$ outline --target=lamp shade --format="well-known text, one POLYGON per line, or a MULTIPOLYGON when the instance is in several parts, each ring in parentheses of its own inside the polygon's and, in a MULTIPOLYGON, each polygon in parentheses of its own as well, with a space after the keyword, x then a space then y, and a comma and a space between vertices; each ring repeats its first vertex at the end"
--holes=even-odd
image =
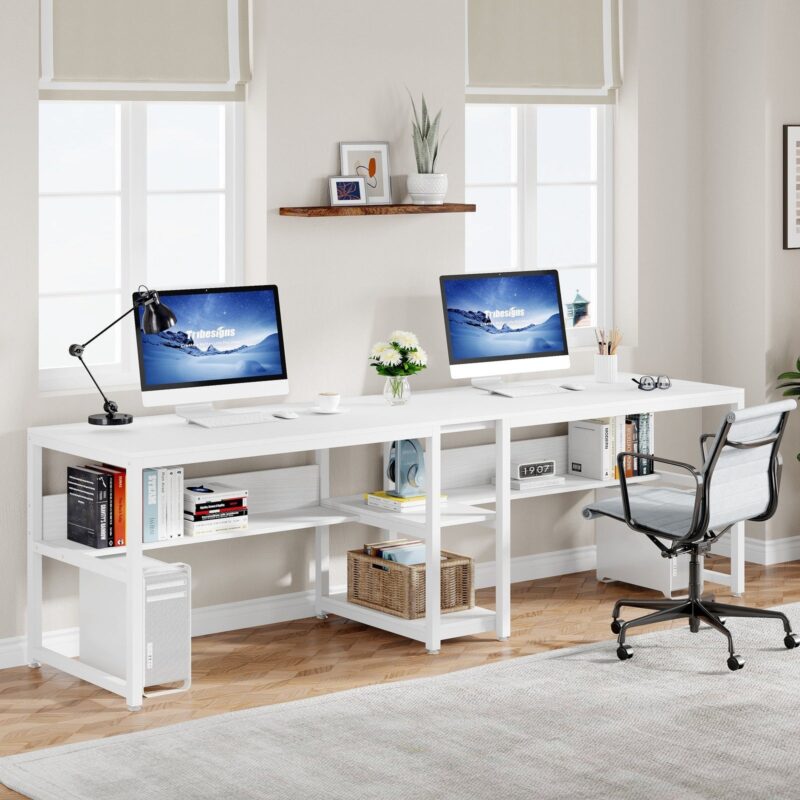
POLYGON ((176 317, 169 307, 160 302, 157 294, 153 292, 154 296, 153 302, 145 305, 142 320, 142 330, 147 334, 159 333, 167 330, 176 324, 176 317))

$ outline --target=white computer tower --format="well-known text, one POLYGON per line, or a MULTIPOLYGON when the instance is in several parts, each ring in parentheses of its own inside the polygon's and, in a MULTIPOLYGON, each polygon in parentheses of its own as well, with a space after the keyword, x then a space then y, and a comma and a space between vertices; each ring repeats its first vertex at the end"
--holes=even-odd
MULTIPOLYGON (((169 564, 145 556, 143 573, 144 591, 144 632, 145 688, 164 687, 181 690, 188 689, 191 679, 191 574, 189 566, 181 563, 169 564)), ((80 569, 79 598, 80 640, 80 660, 124 679, 126 667, 125 623, 126 619, 126 585, 124 581, 124 558, 113 558, 112 578, 80 569)))

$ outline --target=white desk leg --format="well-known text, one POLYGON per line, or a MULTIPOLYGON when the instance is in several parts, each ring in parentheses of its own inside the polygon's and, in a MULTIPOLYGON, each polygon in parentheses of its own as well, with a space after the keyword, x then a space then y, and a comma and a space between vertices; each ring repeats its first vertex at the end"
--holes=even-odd
POLYGON ((126 683, 126 701, 129 711, 141 711, 144 688, 144 598, 142 528, 142 471, 141 466, 128 465, 126 476, 126 610, 127 614, 126 683))
MULTIPOLYGON (((731 543, 730 554, 730 570, 731 580, 730 584, 731 592, 734 596, 741 596, 745 589, 745 522, 740 522, 733 527, 729 535, 731 543)), ((740 401, 735 404, 735 410, 739 410, 745 407, 744 396, 740 401)))
POLYGON ((510 564, 510 427, 506 420, 498 420, 495 424, 496 480, 496 501, 495 534, 496 554, 495 561, 496 633, 499 641, 506 641, 511 635, 510 589, 511 583, 510 564))
POLYGON ((43 586, 42 581, 43 557, 34 551, 35 543, 43 539, 42 499, 42 447, 32 444, 28 439, 27 450, 27 635, 26 661, 31 668, 38 668, 40 664, 35 655, 42 646, 42 596, 43 586))
POLYGON ((426 557, 426 615, 425 619, 426 649, 429 654, 434 655, 439 653, 441 642, 440 624, 441 620, 441 531, 440 527, 441 515, 441 435, 438 431, 426 440, 426 517, 425 521, 426 557))
MULTIPOLYGON (((322 608, 322 598, 329 595, 330 587, 330 526, 317 526, 315 530, 314 560, 315 564, 315 614, 320 619, 326 619, 327 615, 322 608)), ((316 464, 320 467, 319 488, 320 501, 330 498, 330 450, 318 450, 316 454, 316 464)))

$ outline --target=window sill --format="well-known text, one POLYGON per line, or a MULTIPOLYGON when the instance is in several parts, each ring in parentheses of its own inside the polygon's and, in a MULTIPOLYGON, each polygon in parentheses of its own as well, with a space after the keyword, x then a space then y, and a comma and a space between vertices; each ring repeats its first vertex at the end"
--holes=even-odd
MULTIPOLYGON (((90 385, 78 388, 60 388, 43 386, 40 381, 39 392, 39 396, 44 399, 64 397, 89 396, 100 398, 99 394, 94 386, 90 385)), ((140 391, 140 386, 137 384, 121 384, 117 385, 103 385, 103 391, 108 395, 125 392, 140 391)))

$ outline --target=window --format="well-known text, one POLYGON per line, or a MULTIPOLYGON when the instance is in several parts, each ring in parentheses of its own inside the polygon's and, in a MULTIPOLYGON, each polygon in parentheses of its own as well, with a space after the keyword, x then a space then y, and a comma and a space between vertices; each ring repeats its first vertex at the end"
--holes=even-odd
POLYGON ((468 272, 497 271, 507 269, 558 269, 571 346, 590 346, 595 343, 593 327, 611 325, 611 262, 610 146, 611 120, 607 106, 467 104, 466 109, 466 198, 479 209, 466 218, 466 268, 468 272))
MULTIPOLYGON (((131 294, 141 283, 159 289, 220 285, 240 281, 242 244, 241 201, 242 182, 240 105, 221 102, 93 102, 41 101, 39 131, 40 192, 39 211, 39 363, 42 389, 83 388, 88 380, 80 365, 66 352, 69 344, 90 338, 129 306, 131 294)), ((84 356, 103 385, 123 385, 139 381, 131 322, 126 320, 93 343, 84 356)))

